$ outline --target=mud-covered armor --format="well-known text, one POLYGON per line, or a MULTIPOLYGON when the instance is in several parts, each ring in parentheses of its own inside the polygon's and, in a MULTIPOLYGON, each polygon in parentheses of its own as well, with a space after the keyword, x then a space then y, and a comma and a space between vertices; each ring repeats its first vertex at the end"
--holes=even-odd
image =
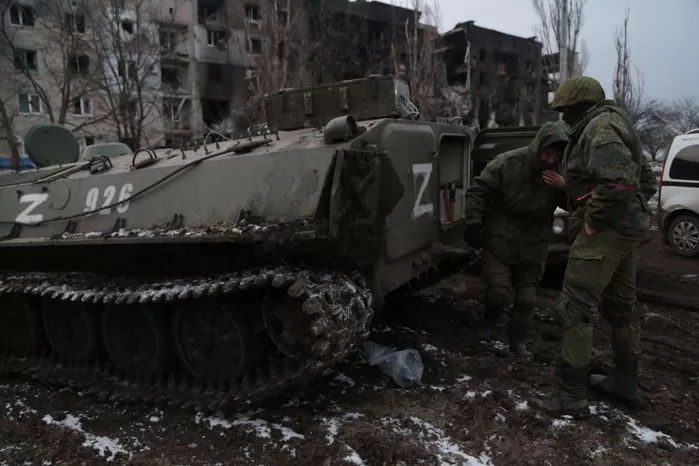
POLYGON ((435 268, 462 239, 458 214, 442 219, 444 190, 466 189, 468 160, 473 133, 466 127, 401 119, 409 102, 406 83, 388 76, 281 93, 270 100, 271 114, 283 119, 284 132, 273 129, 275 121, 238 136, 191 148, 138 149, 131 155, 104 154, 80 161, 69 138, 57 126, 35 130, 34 155, 42 169, 0 175, 0 371, 20 372, 52 384, 70 386, 114 400, 143 400, 215 410, 243 401, 262 398, 322 374, 344 358, 367 333, 372 317, 386 294, 435 268), (363 121, 355 121, 350 114, 362 114, 363 121))

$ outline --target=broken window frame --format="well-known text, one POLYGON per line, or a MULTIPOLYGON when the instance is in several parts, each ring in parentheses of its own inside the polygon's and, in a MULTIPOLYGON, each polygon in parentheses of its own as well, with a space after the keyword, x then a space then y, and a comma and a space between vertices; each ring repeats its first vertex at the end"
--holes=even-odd
POLYGON ((161 65, 161 83, 164 85, 169 86, 174 88, 178 88, 182 86, 182 80, 180 75, 181 67, 166 65, 161 65), (174 75, 174 80, 165 79, 166 75, 171 76, 170 69, 174 75), (165 70, 169 70, 166 74, 165 70))
POLYGON ((163 119, 170 123, 181 123, 181 113, 177 110, 179 110, 179 103, 175 101, 165 99, 163 102, 163 119))
POLYGON ((226 41, 226 30, 221 29, 206 28, 207 34, 207 47, 218 47, 221 43, 226 41))
POLYGON ((221 15, 223 11, 223 6, 211 1, 199 0, 197 5, 199 10, 199 15, 200 23, 215 22, 219 22, 222 20, 221 15))
POLYGON ((27 5, 21 5, 15 4, 10 7, 9 13, 10 19, 10 25, 18 27, 35 27, 35 15, 34 10, 31 6, 27 5))
POLYGON ((37 51, 30 49, 16 49, 14 55, 14 65, 15 69, 21 70, 25 70, 33 72, 38 72, 38 55, 37 51), (30 61, 29 57, 33 57, 30 61))
POLYGON ((117 65, 118 71, 118 76, 123 79, 129 79, 134 80, 137 78, 137 74, 136 63, 132 60, 119 60, 117 65))
POLYGON ((251 55, 256 55, 258 56, 262 54, 262 41, 260 38, 252 37, 248 36, 246 40, 246 52, 251 55))
POLYGON ((93 116, 93 112, 91 99, 87 97, 79 97, 74 99, 73 100, 72 115, 81 117, 86 116, 93 116), (76 108, 78 111, 76 114, 76 108))
POLYGON ((18 93, 18 103, 19 113, 25 115, 37 115, 43 113, 43 104, 39 95, 35 94, 23 93, 18 93))
POLYGON ((261 19, 260 10, 259 5, 251 4, 244 4, 244 12, 246 21, 250 23, 259 23, 261 19))
POLYGON ((86 28, 85 15, 81 13, 65 13, 65 24, 67 31, 76 34, 83 34, 86 32, 86 28))
POLYGON ((84 76, 89 74, 90 68, 90 56, 83 54, 79 55, 74 55, 70 57, 70 66, 71 74, 76 75, 80 75, 84 76))
POLYGON ((124 18, 120 20, 120 28, 125 34, 132 35, 135 33, 135 23, 132 19, 124 18))
POLYGON ((170 29, 166 29, 162 28, 159 32, 159 38, 160 46, 161 50, 173 52, 176 50, 179 41, 177 31, 170 29))

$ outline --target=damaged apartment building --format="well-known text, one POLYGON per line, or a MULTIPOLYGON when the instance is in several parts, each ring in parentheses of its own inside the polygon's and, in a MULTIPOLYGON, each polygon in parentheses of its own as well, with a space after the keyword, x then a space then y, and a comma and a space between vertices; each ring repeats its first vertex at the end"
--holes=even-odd
POLYGON ((548 81, 543 72, 542 61, 542 44, 533 37, 524 38, 477 26, 472 20, 460 24, 442 36, 448 88, 443 93, 462 105, 456 112, 469 122, 482 128, 501 126, 535 125, 541 123, 547 103, 548 81))
MULTIPOLYGON (((249 79, 266 66, 260 61, 288 60, 288 81, 278 87, 308 86, 336 80, 359 78, 372 73, 393 73, 391 55, 392 35, 398 30, 397 26, 415 17, 412 10, 376 1, 322 0, 192 0, 190 17, 182 13, 160 23, 161 67, 164 100, 171 110, 167 112, 172 124, 164 139, 169 143, 188 138, 199 138, 211 128, 232 134, 244 128, 250 123, 247 112, 252 90, 249 79), (294 55, 284 53, 289 41, 296 41, 305 56, 300 58, 298 49, 294 55), (267 48, 275 35, 280 43, 272 45, 274 53, 270 56, 267 48)), ((172 7, 182 12, 183 0, 175 0, 172 7)))
MULTIPOLYGON (((391 54, 394 36, 400 25, 416 17, 412 10, 377 1, 323 0, 14 0, 3 11, 3 28, 12 44, 4 44, 3 80, 0 86, 8 117, 0 129, 0 139, 9 140, 13 132, 20 149, 23 136, 32 125, 53 120, 72 129, 82 146, 121 139, 131 145, 179 145, 199 141, 212 130, 234 134, 250 125, 248 113, 251 96, 251 77, 260 72, 260 61, 276 59, 264 56, 264 45, 272 43, 270 28, 285 20, 294 30, 283 32, 290 36, 273 45, 281 57, 283 48, 297 42, 305 57, 289 63, 288 75, 294 77, 278 87, 308 86, 336 80, 358 78, 373 73, 392 73, 394 63, 391 54), (64 48, 46 45, 57 30, 83 42, 85 50, 70 50, 70 70, 59 70, 64 48), (75 89, 65 119, 57 118, 55 109, 65 105, 59 101, 62 92, 54 77, 65 71, 75 89), (54 18, 48 19, 47 4, 65 10, 53 12, 54 18), (109 16, 103 26, 98 26, 94 16, 109 16), (97 50, 97 45, 106 33, 103 50, 97 50), (111 43, 123 45, 123 50, 111 49, 111 43), (140 49, 141 56, 131 56, 134 49, 140 49)), ((0 153, 7 156, 8 146, 0 141, 0 153)), ((275 81, 264 92, 277 90, 275 81)))

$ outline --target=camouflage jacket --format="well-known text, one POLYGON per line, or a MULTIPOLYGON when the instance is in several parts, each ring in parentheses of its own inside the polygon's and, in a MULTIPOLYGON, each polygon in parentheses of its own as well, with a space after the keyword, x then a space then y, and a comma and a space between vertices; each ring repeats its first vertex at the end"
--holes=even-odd
POLYGON ((564 160, 564 171, 569 199, 578 216, 583 216, 588 225, 595 229, 613 228, 622 237, 641 238, 647 233, 650 222, 650 211, 646 202, 656 192, 656 181, 647 159, 642 154, 640 139, 627 114, 612 101, 604 101, 592 108, 574 127, 564 160))
POLYGON ((478 177, 474 179, 465 196, 465 213, 467 225, 476 223, 483 224, 488 250, 503 262, 511 265, 540 262, 546 259, 549 242, 551 238, 553 215, 557 206, 565 202, 565 193, 545 184, 542 179, 542 168, 537 155, 542 149, 556 142, 568 142, 568 126, 561 122, 545 124, 530 145, 500 154, 487 165, 478 177))

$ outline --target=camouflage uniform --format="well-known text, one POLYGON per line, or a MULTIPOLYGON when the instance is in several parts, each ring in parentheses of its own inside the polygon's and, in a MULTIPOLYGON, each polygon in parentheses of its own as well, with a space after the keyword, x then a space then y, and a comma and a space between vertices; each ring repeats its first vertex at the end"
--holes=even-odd
POLYGON ((544 148, 557 143, 567 143, 569 127, 563 121, 544 125, 530 145, 501 154, 489 163, 479 176, 475 178, 465 196, 466 225, 482 224, 486 241, 482 267, 483 277, 487 285, 485 303, 487 312, 486 317, 492 324, 504 308, 513 307, 509 326, 510 342, 523 342, 526 338, 526 325, 535 306, 536 298, 536 285, 540 281, 552 231, 553 214, 557 205, 564 201, 564 193, 544 183, 542 179, 542 167, 538 155, 544 148))
MULTIPOLYGON (((656 183, 648 162, 642 154, 640 140, 627 114, 613 102, 602 100, 591 107, 575 125, 564 158, 564 171, 570 203, 577 210, 572 214, 597 232, 589 236, 583 227, 572 244, 561 295, 553 311, 562 328, 562 357, 563 383, 559 394, 563 410, 567 402, 577 410, 587 410, 586 391, 586 371, 591 359, 593 328, 598 312, 612 327, 612 343, 616 365, 613 378, 598 377, 597 382, 607 379, 602 389, 638 401, 637 383, 640 331, 637 313, 635 309, 636 295, 635 283, 639 247, 649 228, 650 216, 647 200, 655 193, 656 183)), ((566 98, 557 94, 555 101, 566 98)), ((572 78, 581 81, 589 78, 572 78)))
POLYGON ((569 198, 578 207, 575 213, 597 232, 590 236, 582 229, 572 245, 561 297, 555 309, 564 330, 562 354, 563 361, 574 367, 586 367, 590 361, 593 325, 598 311, 613 328, 612 343, 616 357, 637 358, 639 353, 639 328, 634 304, 636 300, 635 285, 638 249, 649 228, 650 216, 647 199, 655 193, 655 180, 647 160, 642 155, 636 133, 624 112, 611 101, 603 101, 591 109, 585 117, 574 127, 571 142, 566 151, 564 169, 569 198))

